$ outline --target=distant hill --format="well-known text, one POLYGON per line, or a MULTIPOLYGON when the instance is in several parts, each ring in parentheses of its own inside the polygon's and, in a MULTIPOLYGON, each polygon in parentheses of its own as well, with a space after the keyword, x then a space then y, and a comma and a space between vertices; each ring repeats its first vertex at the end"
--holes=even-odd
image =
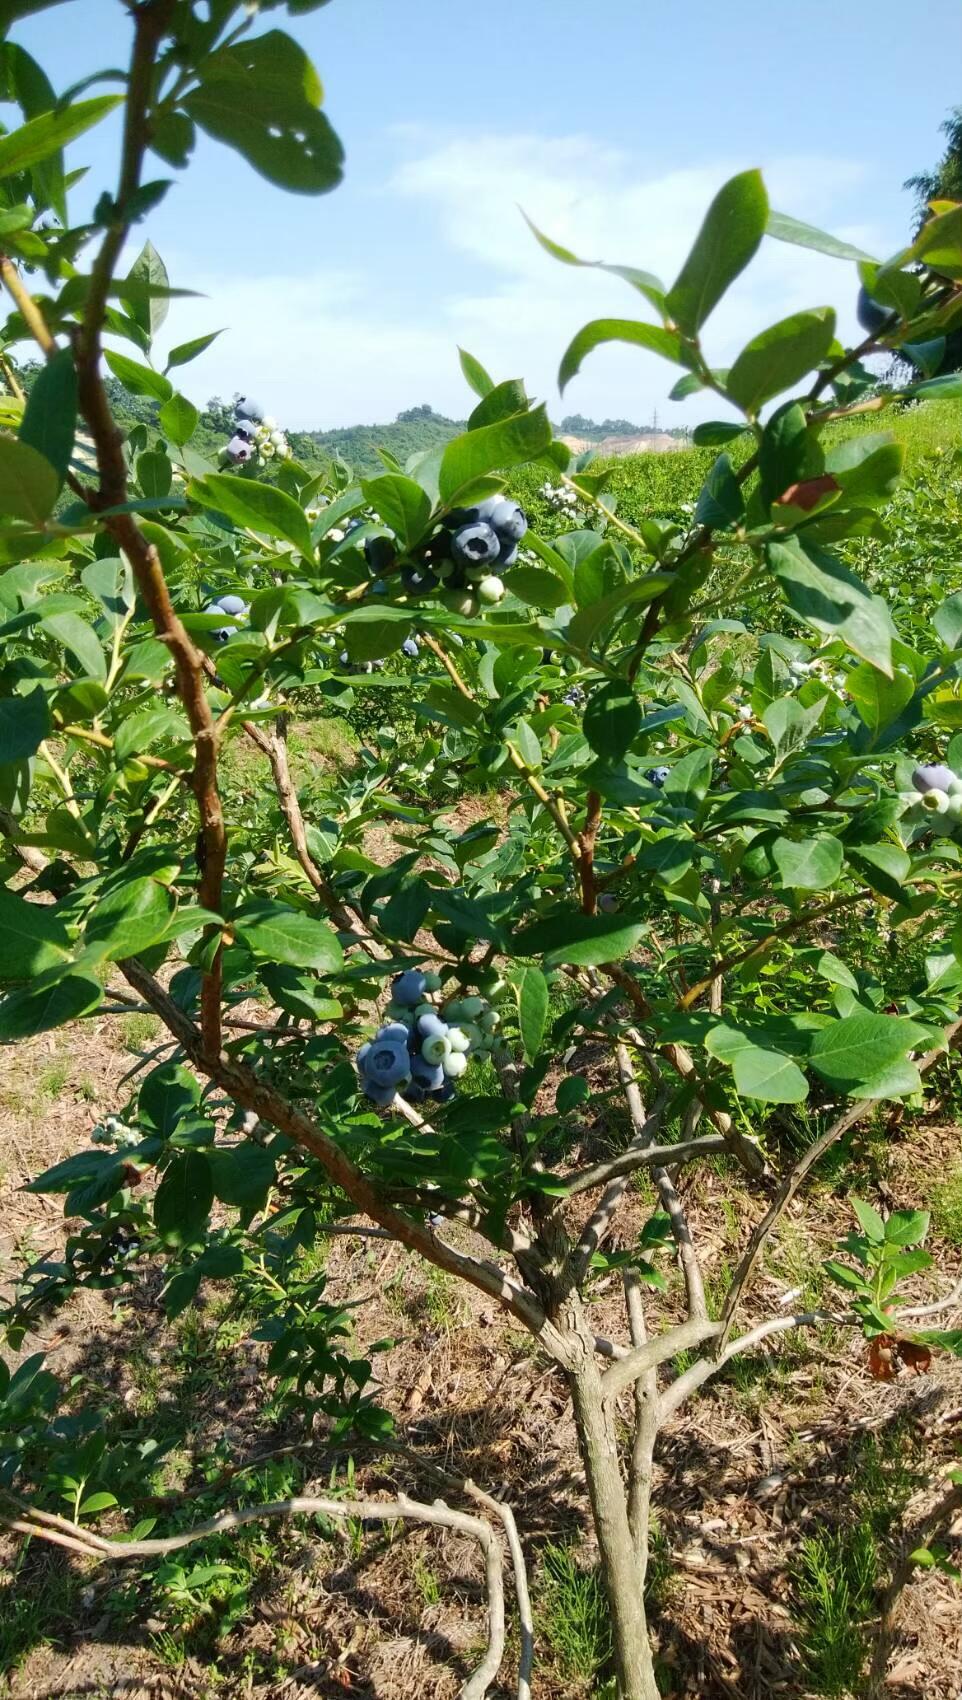
MULTIPOLYGON (((456 420, 437 412, 426 402, 401 411, 392 422, 327 429, 286 430, 293 454, 307 468, 316 468, 338 455, 361 477, 384 471, 384 464, 377 452, 380 447, 392 453, 402 465, 414 454, 441 446, 466 429, 466 420, 456 420)), ((607 419, 599 423, 580 414, 566 416, 555 429, 576 454, 592 449, 607 455, 665 451, 687 446, 687 434, 682 428, 663 432, 621 419, 607 419)), ((214 395, 203 409, 191 444, 201 454, 214 459, 233 433, 234 401, 214 395)), ((106 386, 113 411, 121 425, 140 423, 156 426, 159 407, 155 400, 130 394, 114 377, 106 375, 106 386)), ((37 362, 25 364, 20 375, 28 393, 40 368, 37 362)))

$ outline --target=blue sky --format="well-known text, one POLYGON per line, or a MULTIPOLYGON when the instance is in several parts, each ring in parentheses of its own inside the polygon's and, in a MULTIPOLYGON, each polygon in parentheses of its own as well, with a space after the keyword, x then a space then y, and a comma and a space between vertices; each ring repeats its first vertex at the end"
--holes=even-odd
MULTIPOLYGON (((263 27, 288 27, 309 51, 325 82, 327 110, 347 149, 346 182, 330 196, 306 198, 282 194, 218 144, 202 140, 189 170, 142 228, 163 254, 175 284, 204 290, 207 300, 174 304, 160 344, 224 326, 227 332, 180 379, 194 400, 246 389, 289 426, 372 423, 422 399, 459 416, 468 406, 455 346, 468 346, 497 377, 524 376, 557 419, 563 411, 685 423, 719 411, 711 401, 667 402, 674 372, 654 357, 630 350, 599 350, 560 401, 554 376, 565 344, 587 318, 644 315, 637 297, 614 278, 559 266, 538 250, 516 211, 519 201, 543 228, 584 256, 640 265, 671 279, 719 182, 748 165, 764 168, 773 204, 885 255, 903 243, 912 206, 901 182, 940 154, 939 123, 961 95, 962 11, 955 0, 926 0, 922 59, 906 40, 906 9, 892 0, 859 7, 846 0, 691 0, 658 9, 639 0, 489 0, 469 7, 460 0, 334 0, 306 18, 268 13, 263 27)), ((844 332, 853 326, 854 270, 838 262, 769 242, 710 322, 705 340, 713 363, 725 364, 752 332, 799 307, 834 304, 844 332)), ((129 27, 119 0, 74 0, 16 26, 15 36, 41 60, 58 89, 101 66, 124 62, 129 27)), ((114 181, 117 126, 112 120, 74 145, 71 163, 92 165, 75 211, 114 181)))

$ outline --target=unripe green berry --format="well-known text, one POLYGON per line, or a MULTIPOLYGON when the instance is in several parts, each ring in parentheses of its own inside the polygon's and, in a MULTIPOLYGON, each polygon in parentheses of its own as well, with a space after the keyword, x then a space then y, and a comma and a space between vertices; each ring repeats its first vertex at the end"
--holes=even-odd
POLYGON ((505 593, 505 588, 502 580, 497 575, 488 575, 480 580, 477 586, 477 595, 482 604, 491 605, 495 604, 501 600, 505 593))

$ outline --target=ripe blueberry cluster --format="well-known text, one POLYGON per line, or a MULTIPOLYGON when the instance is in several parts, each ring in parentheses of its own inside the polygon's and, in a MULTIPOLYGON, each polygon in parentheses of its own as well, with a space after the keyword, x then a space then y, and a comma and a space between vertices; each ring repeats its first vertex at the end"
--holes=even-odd
POLYGON ((949 836, 962 821, 962 778, 945 764, 921 764, 914 769, 912 776, 913 791, 902 794, 910 824, 918 824, 929 817, 926 823, 931 827, 941 827, 943 834, 949 836))
POLYGON ((439 975, 412 968, 395 977, 387 1021, 357 1053, 356 1061, 361 1087, 366 1096, 381 1107, 389 1107, 398 1091, 415 1103, 429 1098, 442 1103, 454 1094, 456 1080, 465 1073, 470 1056, 491 1051, 500 1019, 485 996, 472 996, 448 1000, 439 1006, 434 1000, 442 987, 439 975))
POLYGON ((662 765, 645 771, 644 776, 647 781, 655 787, 659 789, 663 787, 671 771, 669 767, 662 765))
MULTIPOLYGON (((500 573, 514 565, 518 557, 518 545, 527 530, 527 519, 519 504, 500 494, 467 508, 452 510, 415 560, 404 560, 400 575, 403 589, 412 594, 425 594, 440 588, 440 600, 450 611, 466 616, 476 616, 481 606, 498 604, 506 590, 500 573)), ((393 569, 397 558, 394 540, 383 534, 368 536, 364 542, 365 559, 375 582, 371 586, 373 594, 386 594, 388 587, 382 575, 393 569)))
POLYGON ((250 398, 241 397, 235 402, 234 411, 235 419, 234 434, 223 451, 229 461, 235 465, 253 464, 257 462, 266 462, 275 457, 288 458, 291 452, 286 437, 272 417, 266 416, 258 403, 250 398))
POLYGON ((219 642, 226 642, 237 629, 237 622, 249 614, 249 605, 239 595, 227 594, 207 605, 206 613, 221 614, 230 617, 233 623, 214 629, 212 635, 219 642))
POLYGON ((579 686, 573 685, 563 695, 563 702, 568 705, 579 708, 584 706, 586 699, 585 691, 579 686))

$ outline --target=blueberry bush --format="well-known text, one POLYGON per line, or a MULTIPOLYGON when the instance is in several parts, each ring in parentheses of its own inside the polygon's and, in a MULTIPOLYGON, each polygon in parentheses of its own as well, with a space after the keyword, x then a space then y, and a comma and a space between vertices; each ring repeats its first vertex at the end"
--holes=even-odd
MULTIPOLYGON (((925 1245, 927 1214, 852 1203, 858 1226, 826 1268, 834 1302, 767 1312, 753 1282, 769 1236, 826 1152, 882 1102, 919 1102, 927 1069, 953 1043, 962 1008, 962 592, 939 596, 938 515, 872 585, 858 573, 859 551, 885 534, 903 453, 879 416, 908 398, 962 399, 959 376, 938 376, 946 338, 962 321, 962 207, 939 201, 909 247, 881 261, 771 209, 760 173, 749 169, 722 186, 674 283, 632 266, 605 266, 646 316, 592 321, 562 355, 562 389, 601 343, 654 352, 676 370, 673 395, 715 394, 723 417, 697 428, 690 501, 620 504, 613 469, 571 456, 518 378, 499 380, 461 353, 474 411, 455 440, 357 481, 341 461, 308 470, 258 401, 240 398, 218 459, 191 447, 198 413, 176 382, 210 337, 175 347, 160 370, 154 340, 178 292, 149 239, 123 274, 120 260, 205 131, 288 192, 319 196, 339 183, 342 159, 313 68, 269 2, 141 0, 129 5, 129 68, 59 93, 8 31, 51 0, 13 0, 0 46, 2 93, 23 118, 0 137, 0 277, 10 305, 0 344, 0 923, 0 1039, 8 1045, 96 1013, 153 1012, 167 1040, 89 1142, 30 1183, 65 1202, 64 1250, 24 1264, 2 1322, 14 1353, 80 1290, 157 1293, 171 1318, 218 1282, 258 1317, 276 1404, 333 1443, 396 1444, 369 1361, 353 1353, 348 1319, 302 1256, 335 1226, 385 1234, 506 1312, 570 1390, 609 1601, 615 1684, 624 1700, 658 1694, 645 1606, 653 1461, 662 1425, 735 1357, 786 1334, 853 1329, 881 1380, 962 1347, 925 1245), (726 370, 711 363, 710 313, 771 239, 848 258, 873 309, 863 342, 843 347, 827 305, 761 327, 726 370), (758 1200, 753 1221, 733 1224, 724 1289, 707 1291, 678 1178, 699 1162, 718 1164, 758 1200), (289 728, 351 705, 375 699, 383 725, 350 772, 292 780, 289 728), (123 101, 120 171, 87 222, 73 222, 64 149, 123 101), (155 425, 116 426, 103 368, 159 408, 155 425), (601 1338, 592 1315, 599 1280, 624 1285, 623 1334, 601 1338), (622 1205, 642 1171, 658 1201, 641 1233, 624 1233, 622 1205), (927 602, 893 619, 887 573, 925 577, 927 602), (908 351, 903 390, 881 389, 864 356, 908 351), (598 1152, 591 1130, 619 1102, 624 1138, 598 1152), (25 396, 17 368, 40 351, 44 368, 25 396), (256 786, 238 786, 235 751, 257 764, 256 786), (391 731, 395 701, 413 718, 413 737, 391 731), (603 1060, 590 1079, 576 1064, 584 1046, 603 1060)), ((146 1459, 108 1441, 96 1414, 31 1350, 0 1376, 0 1511, 14 1531, 119 1563, 188 1543, 138 1516, 146 1459)), ((401 1500, 287 1499, 223 1514, 203 1530, 291 1512, 446 1523, 481 1542, 488 1584, 488 1645, 463 1694, 486 1693, 505 1654, 501 1535, 508 1532, 521 1625, 518 1694, 529 1694, 533 1651, 522 1555, 507 1508, 471 1484, 447 1481, 473 1512, 401 1500)), ((587 264, 535 232, 562 265, 587 264)))

